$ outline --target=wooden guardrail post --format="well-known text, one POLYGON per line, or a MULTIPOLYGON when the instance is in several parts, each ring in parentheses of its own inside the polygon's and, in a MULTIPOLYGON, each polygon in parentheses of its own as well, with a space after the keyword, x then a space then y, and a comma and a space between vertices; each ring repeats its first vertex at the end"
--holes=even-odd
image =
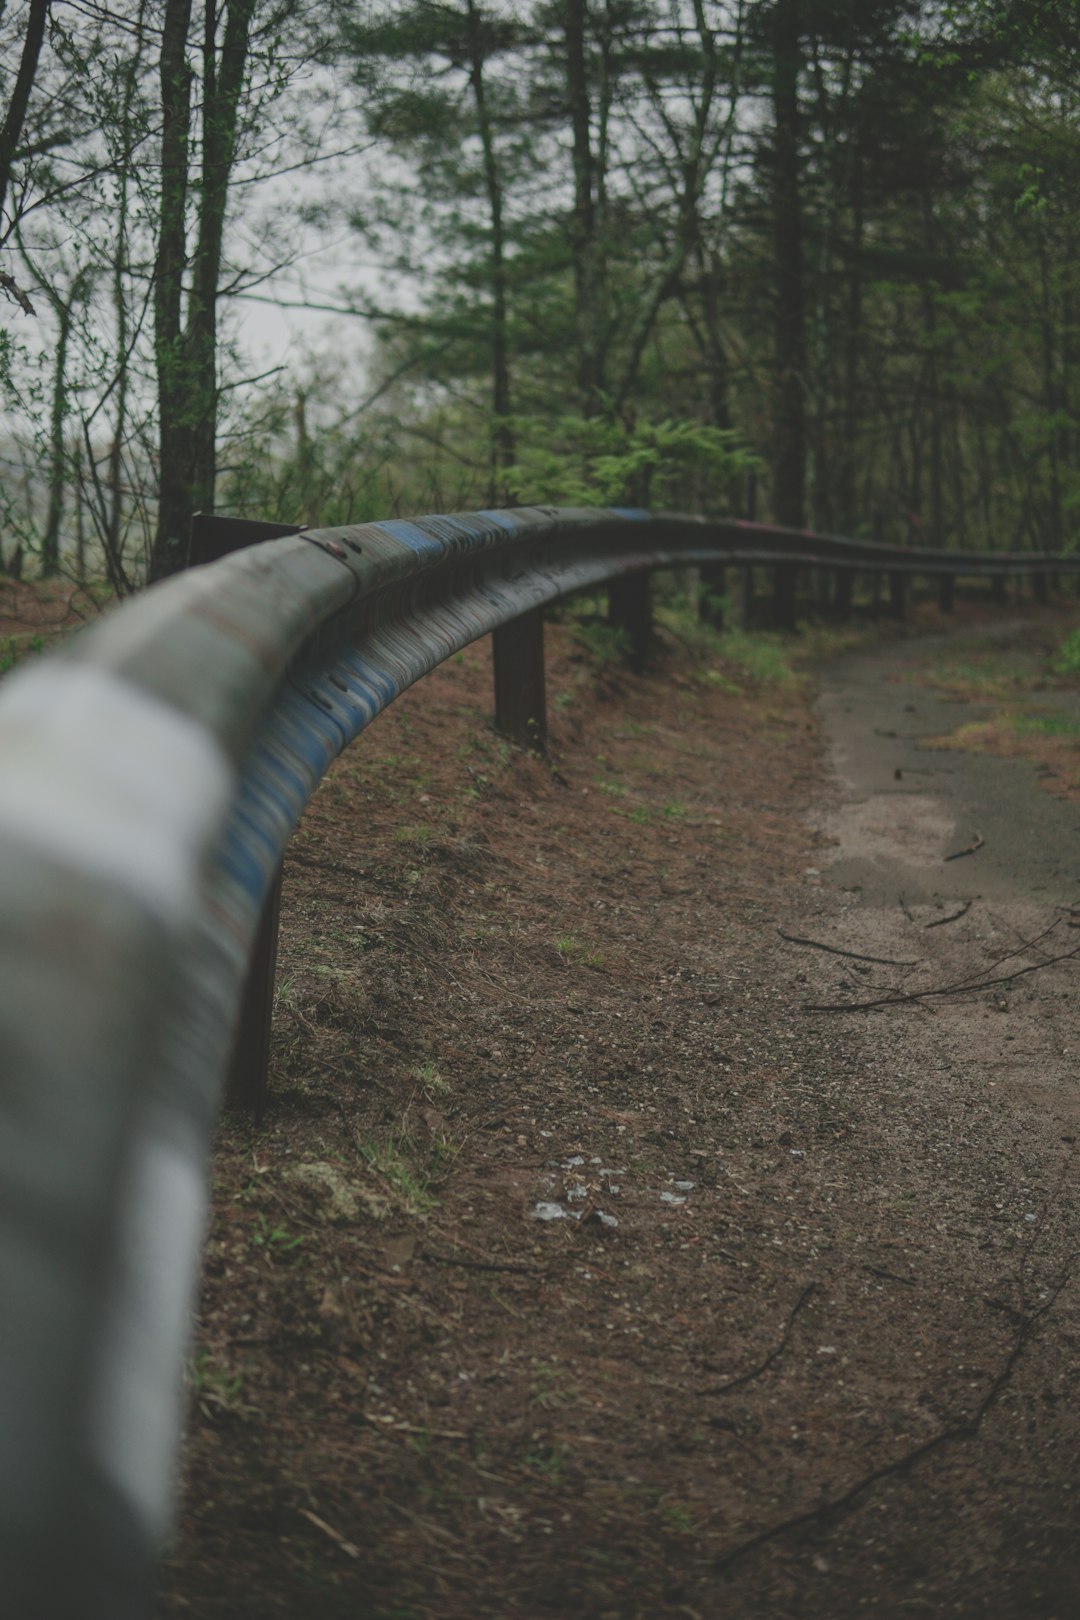
POLYGON ((1048 600, 1048 581, 1047 574, 1041 570, 1032 574, 1032 584, 1035 597, 1038 602, 1045 605, 1048 600))
POLYGON ((493 630, 492 636, 496 731, 523 747, 542 754, 547 748, 547 721, 544 652, 544 610, 540 606, 493 630))
POLYGON ((797 569, 793 563, 780 563, 774 566, 774 600, 773 615, 775 628, 787 631, 794 631, 796 627, 796 613, 795 609, 797 569))
POLYGON ((955 594, 955 574, 942 574, 939 578, 939 605, 941 612, 948 614, 954 612, 955 594))
POLYGON ((719 630, 723 628, 724 614, 722 599, 725 593, 726 579, 726 570, 724 564, 714 563, 703 563, 699 569, 699 586, 698 609, 699 618, 719 630))
MULTIPOLYGON (((738 606, 738 621, 740 629, 749 629, 753 612, 754 590, 754 570, 751 565, 745 564, 739 567, 738 606)), ((1078 583, 1078 593, 1080 593, 1080 583, 1078 583)))
MULTIPOLYGON (((226 1085, 226 1105, 248 1111, 261 1120, 266 1105, 272 1015, 278 948, 282 869, 279 863, 264 902, 242 997, 226 1085)), ((223 517, 198 513, 192 518, 188 567, 205 565, 250 545, 299 533, 300 526, 223 517)))
POLYGON ((639 570, 613 579, 608 585, 608 619, 613 628, 625 632, 629 643, 629 662, 635 673, 641 673, 647 661, 652 631, 650 577, 646 571, 639 570))
POLYGON ((847 568, 840 568, 835 571, 835 584, 834 605, 837 618, 842 622, 846 622, 851 612, 854 578, 854 570, 847 568))
POLYGON ((903 620, 906 615, 906 576, 898 571, 892 571, 889 575, 889 616, 894 619, 903 620))
POLYGON ((992 600, 998 604, 1004 604, 1006 600, 1006 594, 1007 580, 1005 574, 992 575, 991 584, 992 600))

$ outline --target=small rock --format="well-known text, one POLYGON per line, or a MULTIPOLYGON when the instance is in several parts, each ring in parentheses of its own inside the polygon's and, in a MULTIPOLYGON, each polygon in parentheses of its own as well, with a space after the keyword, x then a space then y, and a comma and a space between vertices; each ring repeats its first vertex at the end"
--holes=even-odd
POLYGON ((334 1165, 321 1161, 312 1161, 286 1169, 283 1173, 283 1180, 300 1187, 314 1195, 319 1216, 326 1223, 348 1222, 358 1219, 363 1211, 379 1220, 386 1215, 389 1207, 387 1201, 379 1195, 350 1180, 334 1165))

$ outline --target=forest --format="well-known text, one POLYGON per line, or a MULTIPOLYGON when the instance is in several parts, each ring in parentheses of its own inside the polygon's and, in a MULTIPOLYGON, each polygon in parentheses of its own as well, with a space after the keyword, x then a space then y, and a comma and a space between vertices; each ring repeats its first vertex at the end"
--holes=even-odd
POLYGON ((906 545, 1072 551, 1080 523, 1080 230, 1080 35, 1068 0, 205 0, 5 0, 0 12, 0 565, 12 574, 101 578, 119 595, 184 566, 191 514, 212 511, 319 526, 508 503, 633 505, 747 516, 906 545), (251 320, 276 308, 320 318, 274 365, 259 366, 251 320))

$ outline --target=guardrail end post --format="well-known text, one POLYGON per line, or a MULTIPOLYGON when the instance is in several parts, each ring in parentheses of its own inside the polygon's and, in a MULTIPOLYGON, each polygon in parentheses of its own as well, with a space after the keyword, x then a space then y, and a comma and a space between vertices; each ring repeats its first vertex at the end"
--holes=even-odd
POLYGON ((1036 600, 1041 604, 1045 605, 1048 600, 1048 585, 1047 574, 1041 570, 1032 574, 1033 589, 1036 600))
POLYGON ((608 619, 612 627, 625 632, 629 642, 629 663, 635 673, 642 673, 647 660, 652 634, 650 577, 647 572, 640 570, 611 580, 608 589, 608 619))
POLYGON ((542 607, 531 610, 492 632, 495 709, 494 725, 498 732, 523 747, 540 754, 547 750, 547 721, 544 652, 544 614, 542 607))
POLYGON ((889 574, 889 616, 897 620, 903 620, 906 615, 906 578, 904 574, 894 571, 889 574))
POLYGON ((226 1087, 226 1107, 252 1113, 259 1122, 265 1111, 268 1089, 269 1059, 279 932, 280 908, 283 870, 280 864, 274 875, 263 906, 240 1006, 240 1013, 226 1087))
POLYGON ((774 575, 774 605, 773 612, 775 629, 787 631, 794 631, 796 627, 796 613, 795 608, 797 573, 796 565, 789 563, 780 563, 775 566, 774 575))
POLYGON ((834 603, 836 616, 842 622, 846 622, 850 614, 852 602, 854 579, 854 570, 847 568, 835 569, 835 586, 834 603))
POLYGON ((942 613, 950 614, 954 611, 955 597, 955 576, 951 574, 941 574, 939 581, 939 606, 942 613))

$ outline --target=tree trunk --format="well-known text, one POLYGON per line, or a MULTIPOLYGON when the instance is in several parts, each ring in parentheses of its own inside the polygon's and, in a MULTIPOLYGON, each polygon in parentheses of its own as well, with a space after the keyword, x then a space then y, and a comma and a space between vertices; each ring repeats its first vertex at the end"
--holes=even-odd
POLYGON ((161 578, 185 567, 192 513, 214 510, 218 400, 217 377, 217 304, 228 188, 235 155, 238 110, 247 63, 250 29, 255 0, 230 0, 219 60, 216 42, 217 13, 212 0, 207 0, 203 46, 202 123, 202 166, 196 239, 186 320, 181 325, 182 277, 186 262, 185 206, 187 201, 191 74, 185 56, 192 0, 166 0, 161 57, 161 87, 163 116, 161 215, 155 305, 160 425, 159 514, 151 564, 151 578, 161 578))
POLYGON ((516 450, 512 419, 512 402, 508 332, 508 282, 505 255, 505 236, 502 187, 486 93, 484 74, 485 60, 479 14, 474 0, 468 0, 470 80, 483 156, 483 164, 491 231, 490 269, 492 302, 492 406, 490 503, 495 504, 508 500, 505 476, 514 463, 516 450))
POLYGON ((191 511, 213 512, 215 499, 218 402, 217 371, 217 305, 229 184, 235 157, 238 112, 247 64, 251 23, 256 0, 229 0, 224 40, 218 61, 215 35, 216 7, 207 0, 203 55, 204 94, 202 179, 196 248, 192 268, 192 290, 185 337, 189 394, 188 409, 192 432, 191 511))
MULTIPOLYGON (((27 28, 19 65, 7 110, 0 132, 0 220, 10 181, 11 172, 22 131, 30 96, 37 72, 51 0, 30 0, 27 28)), ((0 242, 8 233, 0 231, 0 242)))
POLYGON ((774 118, 773 143, 773 216, 776 269, 775 364, 776 369, 773 438, 773 505, 777 522, 800 529, 804 523, 805 483, 805 446, 803 228, 800 191, 798 82, 800 59, 799 0, 776 0, 773 13, 772 97, 774 118))
POLYGON ((67 355, 75 300, 78 295, 79 279, 78 276, 67 301, 57 296, 53 302, 58 322, 58 331, 54 362, 52 399, 50 413, 50 431, 47 514, 42 543, 41 578, 54 577, 59 570, 59 538, 63 513, 66 478, 65 429, 68 408, 67 393, 67 355))
POLYGON ((160 218, 154 293, 155 345, 159 414, 159 471, 158 516, 150 570, 152 580, 176 572, 185 565, 192 507, 189 487, 190 427, 187 415, 186 355, 181 323, 183 274, 186 261, 185 219, 188 191, 191 72, 185 56, 192 0, 165 0, 159 69, 162 113, 160 218))
POLYGON ((565 0, 565 36, 568 103, 571 123, 574 195, 569 234, 573 263, 578 384, 583 412, 589 416, 599 411, 604 383, 602 356, 603 330, 601 287, 594 185, 594 162, 591 133, 591 112, 586 51, 588 0, 565 0))

